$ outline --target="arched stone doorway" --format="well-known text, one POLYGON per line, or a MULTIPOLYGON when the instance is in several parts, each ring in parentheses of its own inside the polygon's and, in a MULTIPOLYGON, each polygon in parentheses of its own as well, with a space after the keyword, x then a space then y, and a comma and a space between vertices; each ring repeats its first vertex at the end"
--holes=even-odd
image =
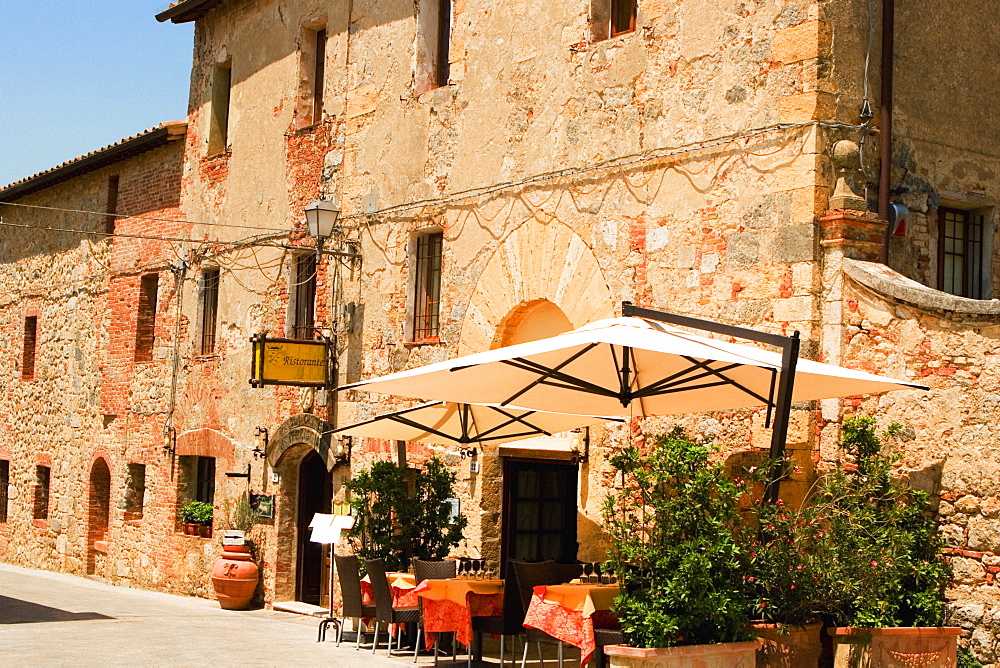
POLYGON ((267 446, 266 456, 273 470, 279 473, 279 480, 275 522, 277 527, 274 596, 274 602, 299 601, 322 606, 327 594, 329 575, 325 562, 326 547, 309 540, 311 532, 308 526, 315 512, 330 513, 334 483, 342 484, 341 476, 334 476, 335 459, 332 454, 329 432, 333 428, 331 424, 309 412, 289 417, 274 433, 267 446))
POLYGON ((97 574, 108 550, 107 542, 110 514, 110 501, 111 481, 110 468, 107 462, 102 456, 93 461, 90 474, 88 504, 87 555, 87 574, 97 574))

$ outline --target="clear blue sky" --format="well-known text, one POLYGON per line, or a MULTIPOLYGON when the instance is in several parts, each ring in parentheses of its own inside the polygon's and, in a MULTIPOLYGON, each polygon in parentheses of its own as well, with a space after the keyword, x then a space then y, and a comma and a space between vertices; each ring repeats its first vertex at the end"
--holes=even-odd
POLYGON ((182 119, 186 114, 193 45, 193 24, 158 23, 153 16, 167 7, 170 0, 0 0, 0 187, 166 121, 182 119))

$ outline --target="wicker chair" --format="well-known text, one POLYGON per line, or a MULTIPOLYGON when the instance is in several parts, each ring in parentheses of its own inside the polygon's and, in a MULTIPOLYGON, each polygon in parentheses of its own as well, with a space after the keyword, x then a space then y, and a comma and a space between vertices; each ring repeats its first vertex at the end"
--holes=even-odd
POLYGON ((594 660, 597 668, 604 668, 607 662, 603 651, 605 646, 610 645, 619 645, 624 643, 624 635, 622 631, 618 630, 603 628, 594 628, 595 646, 594 660))
POLYGON ((360 628, 360 618, 373 618, 376 613, 376 606, 363 604, 358 556, 351 555, 347 556, 335 555, 334 558, 341 589, 343 612, 339 627, 337 646, 341 644, 346 618, 353 618, 358 620, 357 629, 356 651, 360 646, 362 635, 360 628))
POLYGON ((366 561, 366 568, 371 584, 375 600, 375 626, 372 653, 376 651, 378 640, 378 633, 380 625, 385 624, 386 629, 389 633, 387 656, 391 656, 393 645, 393 635, 390 629, 391 624, 415 623, 420 621, 420 613, 419 608, 399 608, 393 607, 392 593, 388 583, 384 559, 375 559, 366 561))
MULTIPOLYGON (((472 627, 475 634, 475 641, 481 648, 482 634, 487 633, 500 636, 500 654, 501 668, 504 664, 505 652, 505 641, 508 636, 515 638, 523 636, 525 631, 523 624, 526 611, 523 605, 518 588, 516 574, 512 564, 514 560, 508 560, 508 565, 506 570, 505 593, 502 612, 502 616, 472 617, 472 627)), ((471 668, 471 652, 468 664, 471 668)))
MULTIPOLYGON (((415 581, 417 585, 428 579, 444 579, 455 578, 457 574, 457 561, 453 560, 438 561, 422 560, 413 557, 412 564, 415 581)), ((421 639, 424 634, 423 623, 423 602, 418 599, 418 605, 420 612, 420 618, 414 651, 414 663, 417 662, 421 639)), ((437 666, 438 648, 438 641, 435 640, 434 650, 435 660, 437 666)))
MULTIPOLYGON (((512 561, 517 582, 517 587, 525 612, 529 607, 533 593, 534 587, 542 585, 561 584, 579 576, 582 572, 582 566, 578 564, 559 564, 554 562, 528 563, 512 561)), ((563 668, 563 643, 557 639, 537 629, 525 628, 525 645, 522 657, 521 668, 526 664, 529 643, 535 643, 538 652, 540 665, 544 665, 541 647, 541 643, 558 644, 558 653, 559 667, 563 668)))

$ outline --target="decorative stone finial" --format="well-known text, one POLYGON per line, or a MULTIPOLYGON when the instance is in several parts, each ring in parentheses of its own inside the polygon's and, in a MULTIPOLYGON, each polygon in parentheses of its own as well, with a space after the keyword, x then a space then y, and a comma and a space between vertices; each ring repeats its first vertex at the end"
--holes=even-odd
POLYGON ((849 171, 855 169, 859 164, 859 157, 860 153, 858 145, 854 142, 849 140, 839 140, 833 146, 831 156, 833 164, 837 174, 837 181, 832 195, 829 202, 829 209, 841 209, 861 211, 867 211, 867 202, 861 197, 854 193, 849 184, 847 178, 849 171))

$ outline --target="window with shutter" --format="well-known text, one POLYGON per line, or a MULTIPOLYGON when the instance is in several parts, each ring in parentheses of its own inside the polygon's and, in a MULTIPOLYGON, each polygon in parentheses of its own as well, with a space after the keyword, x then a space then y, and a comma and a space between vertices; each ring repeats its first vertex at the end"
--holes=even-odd
POLYGON ((141 277, 137 316, 134 361, 139 362, 152 361, 155 335, 155 320, 157 304, 158 274, 148 274, 141 277))

